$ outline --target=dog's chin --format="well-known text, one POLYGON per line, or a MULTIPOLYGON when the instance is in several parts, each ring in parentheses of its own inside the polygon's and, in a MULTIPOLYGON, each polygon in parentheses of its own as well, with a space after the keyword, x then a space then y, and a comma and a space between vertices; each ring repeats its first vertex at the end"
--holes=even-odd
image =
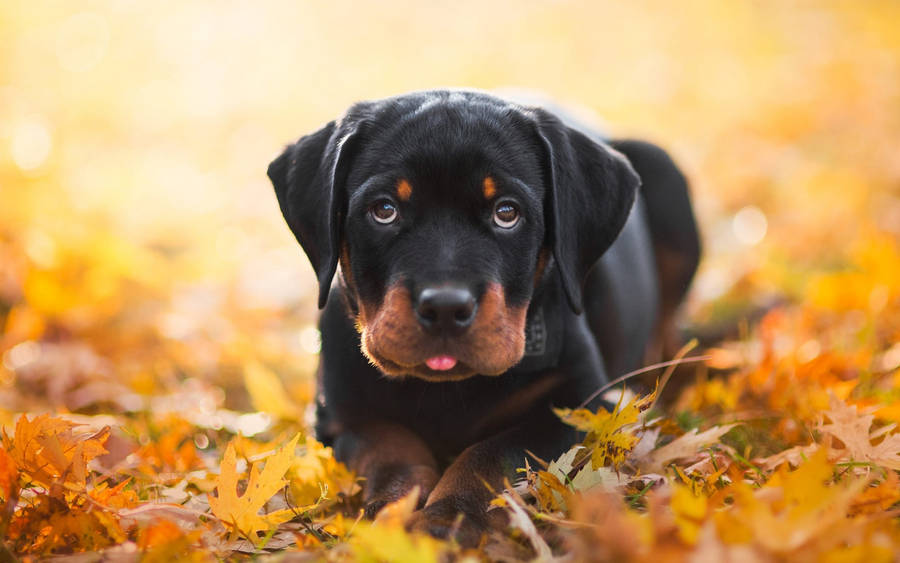
POLYGON ((374 365, 387 377, 394 378, 414 377, 422 380, 434 382, 461 381, 477 375, 496 376, 503 374, 517 362, 504 367, 492 366, 484 366, 480 369, 463 361, 458 361, 452 368, 444 370, 435 370, 428 367, 424 360, 419 363, 411 365, 404 365, 390 359, 372 350, 366 350, 366 355, 370 362, 374 365))

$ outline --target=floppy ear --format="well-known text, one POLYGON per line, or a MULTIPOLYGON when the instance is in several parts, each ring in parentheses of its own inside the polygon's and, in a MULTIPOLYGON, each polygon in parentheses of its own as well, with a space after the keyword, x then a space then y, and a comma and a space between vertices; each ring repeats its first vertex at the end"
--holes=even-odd
POLYGON ((542 110, 536 110, 538 129, 545 152, 544 166, 548 192, 545 196, 545 214, 551 247, 568 301, 574 312, 579 313, 583 310, 583 285, 589 270, 614 241, 623 227, 633 205, 640 179, 627 159, 620 153, 563 124, 558 118, 542 110))
POLYGON ((288 225, 307 255, 317 275, 319 286, 318 307, 323 308, 327 300, 331 282, 337 266, 343 220, 346 208, 346 194, 344 187, 355 134, 357 129, 356 125, 338 125, 332 121, 319 130, 302 138, 286 148, 282 154, 269 164, 267 173, 274 187, 281 210, 288 225))

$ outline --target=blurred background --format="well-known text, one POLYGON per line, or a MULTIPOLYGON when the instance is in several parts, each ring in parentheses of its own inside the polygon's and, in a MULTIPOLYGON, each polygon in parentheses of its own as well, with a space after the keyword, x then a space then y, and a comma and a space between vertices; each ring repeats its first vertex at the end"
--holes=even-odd
MULTIPOLYGON (((176 2, 11 0, 0 8, 0 424, 22 411, 132 412, 159 407, 149 397, 206 397, 166 403, 172 408, 251 410, 266 398, 266 390, 245 391, 245 382, 281 378, 294 405, 310 401, 317 349, 315 277, 281 217, 264 169, 285 144, 335 118, 354 101, 431 87, 530 88, 599 116, 612 135, 643 137, 666 147, 689 175, 705 242, 705 260, 688 307, 690 325, 736 321, 742 312, 770 301, 803 299, 818 273, 853 268, 861 252, 899 285, 866 286, 853 296, 876 310, 900 291, 896 246, 900 230, 900 4, 893 0, 760 2, 634 0, 630 2, 548 1, 364 2, 176 2)), ((259 420, 238 417, 232 423, 245 433, 258 431, 259 420)), ((840 286, 823 299, 843 299, 840 286)))

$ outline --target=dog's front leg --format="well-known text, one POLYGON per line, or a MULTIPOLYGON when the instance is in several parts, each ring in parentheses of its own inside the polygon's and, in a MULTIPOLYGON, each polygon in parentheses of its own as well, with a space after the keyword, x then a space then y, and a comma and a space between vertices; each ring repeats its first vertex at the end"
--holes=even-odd
POLYGON ((335 439, 335 452, 337 459, 345 463, 359 475, 365 478, 364 488, 365 516, 372 519, 384 505, 403 497, 416 486, 421 488, 420 505, 424 503, 440 477, 433 454, 421 438, 403 426, 387 422, 369 423, 363 426, 346 430, 335 439))
POLYGON ((572 429, 562 424, 557 418, 541 417, 541 421, 529 421, 471 446, 462 452, 446 470, 428 498, 425 507, 414 514, 409 526, 439 537, 453 536, 464 546, 475 546, 484 531, 506 525, 506 516, 502 510, 486 511, 493 497, 504 489, 504 478, 512 482, 516 479, 516 469, 524 466, 527 455, 526 450, 549 460, 560 454, 575 438, 572 429))

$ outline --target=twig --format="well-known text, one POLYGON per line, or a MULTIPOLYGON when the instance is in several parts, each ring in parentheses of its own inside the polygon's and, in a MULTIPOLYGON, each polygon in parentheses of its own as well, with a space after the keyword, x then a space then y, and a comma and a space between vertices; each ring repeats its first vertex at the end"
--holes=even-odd
POLYGON ((651 365, 629 372, 622 376, 605 384, 587 398, 578 408, 585 408, 589 402, 604 392, 617 385, 635 376, 661 368, 688 363, 706 361, 712 357, 708 355, 702 355, 676 359, 651 365))

